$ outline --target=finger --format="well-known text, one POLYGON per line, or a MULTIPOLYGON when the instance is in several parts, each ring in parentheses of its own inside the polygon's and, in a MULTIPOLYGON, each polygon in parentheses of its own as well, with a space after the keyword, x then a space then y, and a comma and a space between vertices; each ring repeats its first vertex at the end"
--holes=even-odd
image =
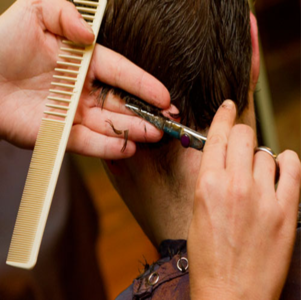
POLYGON ((119 138, 110 137, 103 135, 97 133, 82 125, 78 124, 73 126, 71 132, 70 136, 68 141, 67 150, 75 153, 88 156, 97 157, 103 159, 120 159, 127 158, 133 156, 136 150, 136 146, 134 142, 128 140, 127 146, 124 151, 120 150, 124 147, 124 140, 119 138))
POLYGON ((103 82, 126 91, 151 104, 157 107, 164 109, 168 108, 170 105, 170 96, 168 90, 157 79, 140 68, 121 55, 109 49, 99 45, 96 45, 90 67, 89 77, 91 82, 97 79, 103 82))
POLYGON ((128 139, 137 142, 158 142, 162 137, 163 133, 152 125, 138 117, 115 113, 97 107, 89 110, 82 121, 82 124, 94 131, 103 135, 123 138, 124 131, 128 131, 128 139))
POLYGON ((171 106, 167 109, 169 110, 163 110, 161 111, 164 116, 168 118, 177 122, 180 122, 181 120, 180 116, 179 115, 179 111, 177 107, 175 107, 172 103, 171 106))
POLYGON ((42 16, 42 18, 45 28, 46 29, 54 34, 62 36, 76 43, 83 44, 87 45, 93 43, 95 36, 91 28, 84 20, 73 4, 65 0, 46 0, 44 1, 36 1, 39 3, 35 5, 37 5, 40 9, 42 16))
POLYGON ((213 120, 209 130, 206 143, 204 148, 202 161, 201 166, 201 173, 207 170, 211 169, 220 169, 225 167, 225 160, 226 156, 227 148, 228 137, 233 126, 235 121, 236 115, 236 110, 234 102, 230 100, 226 100, 221 106, 218 110, 213 120))
POLYGON ((277 199, 284 209, 284 210, 293 215, 297 214, 298 206, 300 189, 301 171, 300 161, 297 154, 292 151, 286 151, 281 154, 278 157, 280 172, 280 176, 278 185, 276 193, 277 199))
POLYGON ((242 176, 252 176, 253 163, 255 142, 255 133, 251 127, 243 124, 238 124, 233 127, 229 136, 227 151, 226 166, 227 170, 233 174, 239 174, 242 176))
MULTIPOLYGON (((121 99, 119 95, 110 92, 106 95, 105 99, 101 99, 100 91, 101 93, 101 87, 100 89, 93 92, 85 91, 84 90, 81 96, 81 100, 79 106, 87 107, 91 108, 98 107, 109 111, 132 116, 138 116, 133 111, 125 107, 125 100, 121 99)), ((179 110, 173 105, 169 105, 171 106, 166 110, 161 111, 163 115, 167 117, 174 120, 179 121, 179 119, 174 119, 172 115, 176 115, 179 114, 179 110)))
POLYGON ((254 159, 253 176, 255 180, 258 184, 257 186, 261 189, 261 192, 272 195, 272 193, 275 193, 275 177, 276 165, 274 159, 267 153, 263 151, 259 151, 255 154, 254 159))
POLYGON ((102 99, 100 94, 102 88, 99 88, 99 90, 95 90, 91 93, 90 90, 84 90, 82 93, 81 98, 79 104, 79 109, 83 108, 84 109, 93 109, 97 107, 98 108, 109 111, 127 115, 136 116, 132 111, 125 107, 125 100, 122 99, 117 95, 111 92, 110 92, 106 95, 105 99, 102 99))

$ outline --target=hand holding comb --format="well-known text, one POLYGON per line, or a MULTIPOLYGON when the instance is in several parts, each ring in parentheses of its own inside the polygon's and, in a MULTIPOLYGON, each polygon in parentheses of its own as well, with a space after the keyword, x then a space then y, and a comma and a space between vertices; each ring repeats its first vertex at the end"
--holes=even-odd
MULTIPOLYGON (((69 41, 64 40, 63 44, 55 72, 48 100, 36 142, 25 185, 16 222, 7 259, 7 264, 18 267, 28 269, 33 268, 36 263, 38 254, 52 199, 69 136, 76 110, 95 45, 95 41, 91 46, 83 47, 69 41)), ((83 0, 74 0, 78 10, 94 31, 96 39, 101 23, 106 5, 106 0, 89 1, 83 0)))

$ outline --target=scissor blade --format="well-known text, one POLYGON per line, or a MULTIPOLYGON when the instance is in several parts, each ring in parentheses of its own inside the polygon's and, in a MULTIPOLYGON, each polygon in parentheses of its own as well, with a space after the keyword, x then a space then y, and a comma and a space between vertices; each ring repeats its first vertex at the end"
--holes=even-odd
POLYGON ((124 105, 126 107, 145 120, 152 124, 156 127, 161 130, 163 130, 165 119, 159 116, 156 116, 144 110, 133 104, 128 104, 128 103, 124 105))

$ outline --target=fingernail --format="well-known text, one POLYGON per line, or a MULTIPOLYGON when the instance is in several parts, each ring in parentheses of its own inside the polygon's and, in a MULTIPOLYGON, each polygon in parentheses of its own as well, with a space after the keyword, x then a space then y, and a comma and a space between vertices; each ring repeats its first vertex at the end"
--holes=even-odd
POLYGON ((222 105, 223 108, 232 109, 234 106, 234 102, 231 100, 225 100, 222 105))
POLYGON ((94 35, 94 33, 91 27, 84 19, 80 18, 80 21, 84 27, 88 30, 89 30, 89 32, 93 33, 94 35))

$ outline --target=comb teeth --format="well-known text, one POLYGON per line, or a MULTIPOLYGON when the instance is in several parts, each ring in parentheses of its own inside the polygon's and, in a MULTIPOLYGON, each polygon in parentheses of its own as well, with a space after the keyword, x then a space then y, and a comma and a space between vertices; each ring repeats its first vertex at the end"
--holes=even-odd
MULTIPOLYGON (((28 269, 33 268, 36 263, 41 242, 52 200, 61 165, 81 93, 95 44, 86 48, 69 41, 63 40, 62 52, 59 56, 58 66, 55 70, 48 100, 37 139, 29 169, 15 226, 7 259, 7 264, 18 267, 28 269)), ((106 0, 96 1, 74 0, 78 10, 87 21, 94 21, 89 23, 97 37, 106 4, 106 0)))
POLYGON ((35 234, 44 209, 44 212, 50 208, 50 203, 45 203, 40 199, 44 199, 46 194, 55 160, 57 151, 59 146, 60 137, 63 131, 65 123, 51 120, 42 120, 42 125, 39 132, 36 147, 40 151, 34 151, 32 158, 28 175, 23 193, 22 200, 18 214, 16 223, 8 255, 7 262, 11 264, 17 261, 24 264, 29 263, 34 265, 36 261, 35 257, 31 257, 31 251, 34 246, 35 234), (48 150, 52 148, 52 152, 48 150), (19 247, 21 243, 23 246, 19 247))
MULTIPOLYGON (((63 44, 66 45, 61 47, 62 54, 58 54, 60 59, 57 63, 58 67, 54 70, 58 73, 52 77, 56 80, 50 84, 55 87, 49 90, 51 94, 47 97, 53 103, 45 105, 51 109, 43 112, 49 118, 64 121, 67 117, 66 110, 69 110, 69 106, 76 91, 76 85, 70 83, 76 82, 81 68, 86 50, 83 46, 79 45, 67 40, 63 40, 63 44), (60 98, 56 96, 60 94, 60 98)), ((97 13, 101 4, 99 2, 95 1, 74 0, 73 2, 77 5, 76 7, 88 24, 90 24, 93 28, 96 22, 90 22, 98 18, 97 13)), ((94 28, 94 31, 99 29, 100 23, 98 28, 94 28)))

